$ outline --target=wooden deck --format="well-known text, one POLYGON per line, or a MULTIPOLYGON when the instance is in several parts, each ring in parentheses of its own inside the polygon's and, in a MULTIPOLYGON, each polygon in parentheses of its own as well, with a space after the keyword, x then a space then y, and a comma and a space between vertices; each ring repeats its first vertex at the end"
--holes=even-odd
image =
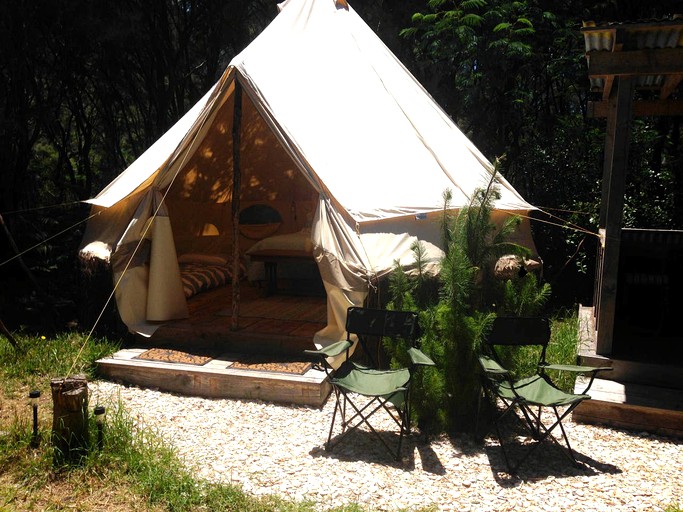
MULTIPOLYGON (((589 392, 592 399, 583 402, 573 413, 573 420, 588 423, 598 423, 632 430, 645 431, 666 436, 683 437, 683 394, 681 390, 620 382, 596 378, 589 392)), ((577 392, 585 388, 586 378, 578 378, 576 388, 577 392)))
MULTIPOLYGON (((678 360, 673 360, 667 363, 620 359, 614 356, 608 357, 596 354, 596 344, 592 312, 592 308, 580 307, 579 314, 582 340, 579 355, 582 364, 594 366, 611 366, 613 371, 599 374, 588 393, 593 398, 582 403, 573 413, 573 418, 577 421, 588 423, 600 423, 616 427, 678 437, 683 437, 683 368, 678 360)), ((577 379, 575 390, 579 392, 585 388, 584 379, 577 379)))
POLYGON ((303 374, 232 367, 241 354, 273 355, 273 361, 286 356, 297 358, 305 349, 314 348, 312 335, 326 325, 326 302, 324 297, 278 295, 265 298, 261 290, 245 285, 241 291, 239 326, 238 330, 231 330, 231 317, 232 311, 230 287, 224 287, 201 294, 189 301, 190 317, 162 325, 151 338, 136 337, 134 342, 112 356, 97 361, 99 374, 106 378, 136 385, 196 396, 256 399, 315 406, 322 405, 331 391, 324 372, 310 368, 303 374), (211 360, 202 365, 141 359, 137 357, 150 348, 165 348, 189 354, 211 354, 211 360))

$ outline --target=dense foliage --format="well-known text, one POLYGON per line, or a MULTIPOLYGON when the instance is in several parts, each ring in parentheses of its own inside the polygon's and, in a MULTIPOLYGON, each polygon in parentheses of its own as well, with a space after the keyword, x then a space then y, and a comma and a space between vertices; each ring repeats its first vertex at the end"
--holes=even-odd
MULTIPOLYGON (((497 190, 491 185, 486 190, 477 190, 469 206, 460 210, 453 218, 444 220, 445 252, 438 278, 426 276, 419 243, 414 246, 418 267, 416 276, 408 276, 399 264, 392 274, 390 288, 392 297, 391 308, 420 311, 421 349, 438 364, 435 368, 426 368, 418 374, 414 386, 414 412, 422 429, 429 430, 453 429, 461 431, 472 431, 480 390, 478 368, 479 345, 496 314, 511 315, 531 315, 539 313, 549 297, 549 285, 538 283, 535 274, 522 272, 505 279, 497 278, 494 271, 495 263, 500 257, 509 255, 521 258, 528 255, 528 249, 506 241, 519 222, 517 217, 508 217, 498 226, 492 220, 493 201, 499 196, 497 190), (432 281, 437 281, 436 287, 430 285, 432 281)), ((395 367, 407 364, 405 340, 395 343, 387 339, 385 346, 395 367)), ((444 194, 446 211, 450 194, 444 194)))
MULTIPOLYGON (((56 297, 78 300, 74 256, 88 208, 73 203, 91 197, 154 142, 213 84, 231 58, 251 41, 277 13, 275 1, 267 0, 125 0, 118 2, 20 0, 0 3, 0 212, 21 249, 39 246, 24 257, 45 292, 39 293, 16 262, 0 266, 4 286, 0 304, 5 322, 13 328, 46 317, 42 308, 30 319, 17 314, 56 297)), ((501 172, 531 202, 594 233, 601 181, 604 120, 587 118, 585 109, 590 98, 580 23, 646 19, 675 15, 676 1, 645 2, 622 0, 552 2, 548 0, 411 0, 404 2, 358 0, 350 2, 490 160, 506 154, 501 172)), ((634 123, 625 219, 628 226, 671 228, 683 225, 680 118, 643 118, 634 123)), ((564 303, 590 299, 595 236, 536 222, 536 242, 545 261, 545 274, 564 303)), ((73 319, 73 308, 59 308, 50 316, 62 321, 73 319)), ((13 254, 0 231, 0 265, 13 254)))

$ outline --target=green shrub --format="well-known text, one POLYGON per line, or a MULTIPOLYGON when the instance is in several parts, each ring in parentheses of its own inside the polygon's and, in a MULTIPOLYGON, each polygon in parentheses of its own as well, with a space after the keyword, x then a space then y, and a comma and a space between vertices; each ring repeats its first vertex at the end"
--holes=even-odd
MULTIPOLYGON (((560 316, 551 319, 551 338, 546 351, 546 361, 551 364, 576 364, 578 342, 579 338, 578 313, 573 313, 572 315, 560 316)), ((537 371, 537 366, 542 350, 536 346, 522 346, 520 347, 498 347, 498 352, 505 367, 511 370, 515 378, 531 375, 537 371)), ((564 371, 548 371, 548 374, 556 385, 567 392, 573 391, 576 374, 564 371)))
POLYGON ((497 311, 499 315, 516 316, 532 316, 538 314, 550 297, 551 291, 551 286, 547 283, 539 284, 536 274, 528 273, 513 279, 508 279, 501 284, 502 303, 497 311))
MULTIPOLYGON (((392 299, 388 307, 396 309, 412 309, 420 312, 421 338, 421 349, 436 362, 437 366, 419 371, 413 384, 413 412, 421 428, 433 430, 473 431, 480 388, 478 368, 479 347, 497 313, 522 315, 538 312, 550 296, 550 285, 540 285, 534 275, 528 274, 501 284, 493 275, 494 263, 500 256, 511 254, 528 258, 528 249, 506 241, 520 223, 519 217, 510 216, 498 227, 492 221, 493 202, 500 196, 492 182, 488 188, 476 191, 470 205, 449 216, 450 193, 444 193, 444 220, 442 225, 445 249, 438 281, 425 275, 420 244, 416 244, 413 249, 416 255, 417 273, 408 277, 398 263, 390 278, 390 294, 392 299)), ((385 341, 385 347, 395 366, 408 364, 404 343, 385 341)))

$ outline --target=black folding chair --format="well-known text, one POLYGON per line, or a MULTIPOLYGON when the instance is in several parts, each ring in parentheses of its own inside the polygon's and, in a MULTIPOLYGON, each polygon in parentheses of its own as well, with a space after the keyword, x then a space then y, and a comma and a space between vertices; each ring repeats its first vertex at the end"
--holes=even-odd
POLYGON ((394 311, 352 307, 347 310, 346 328, 347 332, 347 340, 338 342, 325 348, 305 353, 319 361, 328 373, 336 401, 328 438, 325 446, 327 450, 333 449, 332 436, 338 413, 341 419, 342 432, 336 440, 335 445, 361 425, 366 425, 396 459, 399 460, 403 436, 410 433, 410 383, 415 370, 420 366, 435 365, 432 360, 415 347, 417 328, 417 314, 413 312, 394 311), (354 335, 358 338, 360 346, 365 349, 367 336, 402 338, 410 342, 408 351, 411 361, 410 367, 406 368, 383 370, 359 364, 349 360, 349 353, 354 335), (399 431, 398 447, 394 451, 380 433, 370 424, 369 418, 377 412, 383 410, 388 414, 397 426, 399 431), (344 361, 335 371, 329 363, 329 358, 344 357, 344 361), (357 405, 356 394, 371 398, 363 405, 357 405), (347 416, 347 405, 352 409, 347 416))
MULTIPOLYGON (((482 396, 488 398, 494 405, 501 401, 503 405, 502 411, 496 408, 498 414, 494 417, 493 422, 501 449, 510 473, 515 473, 521 464, 546 440, 551 441, 563 448, 552 432, 559 426, 567 450, 562 450, 576 466, 577 463, 562 422, 581 402, 591 398, 587 393, 590 388, 597 373, 612 368, 571 365, 551 365, 546 363, 546 352, 551 333, 548 318, 536 318, 500 317, 495 319, 492 328, 483 345, 483 355, 479 358, 482 371, 482 396), (496 347, 501 346, 527 346, 536 345, 541 347, 536 373, 531 376, 514 379, 509 371, 504 367, 496 347), (514 465, 510 464, 504 445, 500 427, 502 422, 511 413, 517 416, 531 436, 536 441, 514 465), (546 370, 556 370, 590 374, 590 379, 586 388, 580 394, 568 393, 558 388, 547 375, 546 370), (542 420, 543 410, 552 410, 554 416, 550 424, 544 424, 542 420)), ((477 413, 477 430, 479 429, 480 403, 477 413)))

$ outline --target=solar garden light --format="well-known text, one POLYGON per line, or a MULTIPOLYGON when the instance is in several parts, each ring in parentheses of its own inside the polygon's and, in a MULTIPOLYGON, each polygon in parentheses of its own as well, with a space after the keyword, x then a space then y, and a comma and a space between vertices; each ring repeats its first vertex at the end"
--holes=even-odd
POLYGON ((94 414, 97 427, 97 449, 101 451, 103 444, 103 433, 104 423, 106 412, 105 407, 101 405, 97 405, 94 409, 94 414))
POLYGON ((36 447, 39 445, 38 426, 38 400, 41 395, 40 390, 33 390, 29 392, 29 399, 33 412, 33 432, 31 442, 31 447, 36 447))

